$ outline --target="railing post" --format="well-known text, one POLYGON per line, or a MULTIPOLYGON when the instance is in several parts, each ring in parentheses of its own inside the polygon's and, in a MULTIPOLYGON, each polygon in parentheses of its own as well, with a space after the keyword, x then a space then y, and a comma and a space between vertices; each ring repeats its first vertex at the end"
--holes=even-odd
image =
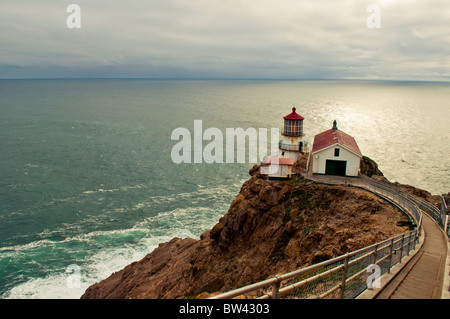
POLYGON ((407 256, 409 256, 410 250, 411 240, 412 232, 410 232, 408 240, 407 252, 407 256))
POLYGON ((276 283, 272 285, 272 293, 270 297, 270 299, 279 299, 279 291, 281 283, 281 281, 277 281, 276 283))
POLYGON ((343 299, 344 297, 344 296, 346 285, 347 274, 348 268, 349 254, 347 253, 345 258, 344 265, 343 274, 340 289, 341 287, 340 295, 340 299, 343 299))
POLYGON ((400 250, 400 256, 399 263, 403 262, 402 261, 403 250, 404 244, 404 239, 405 235, 403 233, 402 238, 400 250))
POLYGON ((392 238, 390 244, 389 262, 388 267, 388 273, 390 273, 391 266, 392 264, 393 252, 394 238, 392 238))
POLYGON ((373 252, 374 257, 374 261, 373 264, 376 264, 377 260, 377 256, 378 246, 377 244, 374 248, 374 254, 373 252))
POLYGON ((415 250, 416 244, 418 237, 418 233, 417 228, 414 232, 414 237, 413 246, 413 250, 415 250))

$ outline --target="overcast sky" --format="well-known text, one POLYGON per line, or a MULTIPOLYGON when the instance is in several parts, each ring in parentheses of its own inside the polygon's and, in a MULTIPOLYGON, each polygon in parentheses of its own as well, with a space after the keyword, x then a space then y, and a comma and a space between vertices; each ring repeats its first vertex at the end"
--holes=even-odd
POLYGON ((0 78, 104 77, 151 78, 231 78, 296 79, 384 79, 450 81, 450 0, 137 0, 0 0, 0 78), (65 23, 70 14, 65 10, 73 2, 81 7, 81 29, 69 29, 65 23), (371 14, 365 11, 370 4, 377 4, 381 10, 381 28, 368 28, 366 21, 371 14))

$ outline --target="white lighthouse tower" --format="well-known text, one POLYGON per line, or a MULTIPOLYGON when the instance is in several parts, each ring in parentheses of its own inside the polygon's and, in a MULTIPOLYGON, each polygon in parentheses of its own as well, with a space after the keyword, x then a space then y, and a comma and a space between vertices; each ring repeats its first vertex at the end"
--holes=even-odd
POLYGON ((261 170, 261 174, 268 175, 269 180, 281 180, 290 179, 292 176, 293 166, 305 149, 303 139, 303 117, 296 113, 296 108, 292 107, 292 113, 284 117, 284 126, 279 143, 279 152, 278 156, 266 158, 262 163, 261 170))
POLYGON ((289 158, 296 162, 300 154, 304 151, 303 132, 303 122, 304 118, 296 113, 296 109, 294 106, 292 109, 292 113, 284 117, 284 127, 281 136, 282 136, 280 142, 279 141, 280 158, 289 158))

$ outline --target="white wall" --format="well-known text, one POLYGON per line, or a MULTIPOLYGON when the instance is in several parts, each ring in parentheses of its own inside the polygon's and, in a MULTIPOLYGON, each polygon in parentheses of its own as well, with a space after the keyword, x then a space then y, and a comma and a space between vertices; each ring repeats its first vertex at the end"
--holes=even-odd
POLYGON ((313 162, 312 165, 312 172, 318 174, 325 174, 326 168, 326 160, 334 160, 347 161, 346 174, 348 176, 357 176, 360 168, 360 157, 351 152, 344 148, 339 145, 334 145, 318 152, 313 154, 312 157, 313 162), (336 148, 340 148, 340 153, 338 157, 335 157, 334 154, 336 148))
POLYGON ((283 177, 287 177, 291 175, 292 167, 293 166, 287 165, 280 165, 281 171, 281 175, 279 176, 283 177))
POLYGON ((261 166, 261 174, 265 174, 274 177, 288 177, 293 174, 292 173, 292 167, 294 166, 288 165, 263 165, 265 166, 261 166))
MULTIPOLYGON (((279 149, 279 157, 291 158, 295 161, 293 162, 297 161, 298 158, 300 154, 300 152, 294 151, 289 151, 279 149), (284 155, 281 154, 284 152, 284 155)), ((302 137, 290 137, 282 136, 281 142, 284 144, 289 145, 297 146, 301 141, 302 143, 302 137)))
POLYGON ((296 162, 300 154, 299 152, 288 151, 284 151, 284 156, 281 155, 283 151, 281 150, 280 149, 280 153, 279 157, 290 158, 294 160, 294 162, 296 162))
POLYGON ((285 144, 287 144, 298 145, 303 139, 303 137, 291 137, 282 135, 280 140, 285 144))

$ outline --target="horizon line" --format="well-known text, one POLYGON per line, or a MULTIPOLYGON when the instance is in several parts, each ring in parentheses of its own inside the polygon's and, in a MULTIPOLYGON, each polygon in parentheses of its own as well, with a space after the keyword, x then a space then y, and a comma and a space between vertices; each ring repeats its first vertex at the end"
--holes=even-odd
POLYGON ((203 81, 274 81, 345 81, 352 82, 350 81, 373 82, 404 82, 427 83, 449 83, 450 80, 428 80, 384 79, 372 79, 350 78, 246 78, 232 77, 228 78, 214 77, 146 77, 42 77, 44 78, 36 77, 25 77, 23 78, 0 78, 0 81, 9 80, 175 80, 196 81, 194 80, 203 81))

